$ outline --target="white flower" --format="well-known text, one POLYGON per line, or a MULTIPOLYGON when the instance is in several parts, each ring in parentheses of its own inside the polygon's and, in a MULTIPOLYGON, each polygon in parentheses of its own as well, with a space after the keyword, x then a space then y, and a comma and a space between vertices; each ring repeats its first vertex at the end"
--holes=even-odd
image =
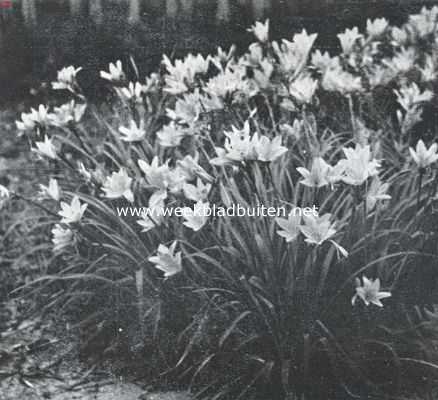
POLYGON ((209 210, 209 202, 203 203, 202 201, 198 201, 194 206, 194 208, 188 207, 183 207, 183 218, 185 219, 184 225, 194 231, 198 231, 205 225, 208 220, 209 214, 208 210, 209 210))
POLYGON ((337 251, 341 253, 342 256, 347 257, 348 253, 344 248, 337 243, 331 239, 336 233, 336 231, 334 228, 334 224, 330 223, 331 214, 326 214, 322 216, 316 216, 312 214, 308 216, 303 216, 304 225, 300 225, 300 230, 306 238, 305 241, 310 244, 314 244, 318 246, 325 242, 329 240, 335 247, 337 251))
POLYGON ((387 192, 389 185, 388 183, 382 183, 378 177, 375 177, 371 183, 370 187, 366 196, 367 208, 370 210, 374 209, 375 206, 378 201, 388 200, 391 199, 391 196, 387 194, 387 192))
POLYGON ((56 179, 51 178, 49 181, 49 185, 47 186, 40 184, 41 194, 44 197, 48 197, 56 201, 59 201, 61 196, 61 190, 56 179))
POLYGON ((396 27, 392 27, 391 30, 391 35, 393 40, 393 44, 400 46, 406 45, 405 44, 408 38, 408 35, 405 29, 396 27))
POLYGON ((164 126, 161 130, 157 132, 157 136, 160 146, 165 147, 176 147, 180 145, 183 138, 189 134, 186 129, 178 125, 176 125, 174 121, 171 121, 170 124, 164 126))
POLYGON ((103 80, 104 79, 108 80, 112 82, 118 82, 123 80, 125 76, 125 75, 122 68, 122 64, 120 60, 117 60, 115 64, 110 62, 109 67, 109 72, 104 71, 100 71, 100 76, 103 80))
POLYGON ((146 132, 144 128, 144 120, 142 120, 141 119, 139 127, 137 124, 134 120, 130 120, 130 125, 129 127, 121 126, 119 128, 119 132, 123 135, 121 139, 124 141, 131 142, 141 141, 144 139, 146 132))
POLYGON ((399 91, 395 90, 394 91, 397 97, 398 103, 402 106, 404 110, 408 111, 414 106, 422 102, 426 102, 432 100, 434 94, 430 90, 426 90, 422 92, 420 90, 416 83, 412 83, 411 85, 401 87, 399 91))
POLYGON ((309 170, 303 167, 298 167, 297 170, 303 177, 304 179, 299 182, 305 186, 319 188, 329 184, 329 174, 333 168, 320 157, 315 157, 313 160, 311 170, 309 170))
POLYGON ((435 6, 430 9, 423 7, 420 13, 409 16, 409 25, 413 27, 417 35, 422 38, 432 34, 436 32, 437 28, 438 11, 438 7, 435 6))
POLYGON ((134 82, 129 82, 128 87, 116 88, 117 94, 118 92, 121 97, 123 97, 128 100, 133 100, 136 102, 141 102, 142 100, 142 95, 147 92, 146 91, 146 86, 138 82, 132 83, 134 82))
POLYGON ((131 187, 132 178, 129 177, 125 169, 121 168, 118 172, 113 172, 111 176, 107 177, 102 189, 105 193, 105 197, 112 199, 124 197, 130 202, 134 202, 134 196, 131 187))
POLYGON ((48 107, 47 107, 40 103, 38 110, 31 108, 31 112, 26 114, 25 112, 21 114, 22 121, 16 121, 17 128, 22 131, 29 130, 33 130, 37 126, 46 126, 50 124, 50 120, 51 116, 48 111, 48 107))
POLYGON ((435 71, 436 71, 436 60, 432 57, 430 55, 426 55, 425 57, 424 68, 420 69, 422 76, 422 80, 425 82, 430 82, 435 80, 437 75, 435 71))
POLYGON ((289 150, 286 147, 282 146, 282 136, 277 136, 271 140, 265 136, 261 136, 259 140, 257 137, 257 133, 253 139, 254 147, 258 160, 264 162, 273 162, 289 150))
POLYGON ((76 82, 76 74, 83 69, 81 67, 77 68, 73 66, 68 66, 70 67, 65 67, 58 71, 57 76, 57 81, 52 83, 52 88, 55 90, 59 90, 66 89, 72 91, 76 82))
POLYGON ((163 57, 163 62, 169 74, 165 76, 166 87, 165 87, 164 91, 176 95, 186 92, 195 82, 195 76, 198 74, 205 74, 209 67, 210 57, 205 58, 200 54, 196 55, 188 54, 184 60, 175 60, 175 64, 173 65, 169 58, 165 54, 163 57))
POLYGON ((437 143, 434 143, 427 149, 423 141, 419 140, 417 143, 415 151, 411 146, 409 149, 411 155, 416 164, 417 164, 418 168, 423 169, 427 168, 430 165, 434 163, 438 160, 438 155, 437 153, 438 147, 437 143))
POLYGON ((300 232, 301 215, 295 215, 291 211, 287 219, 283 218, 275 218, 276 223, 280 226, 281 230, 278 230, 277 233, 280 236, 284 237, 286 240, 286 242, 290 242, 296 239, 300 232))
POLYGON ((208 183, 204 185, 200 178, 198 178, 196 184, 196 185, 185 183, 184 183, 183 187, 183 191, 186 198, 197 202, 207 200, 212 185, 208 183))
MULTIPOLYGON (((211 95, 222 98, 226 98, 237 92, 240 92, 250 98, 253 93, 247 79, 245 81, 246 73, 246 67, 243 65, 234 65, 222 71, 217 75, 209 79, 204 90, 211 95)), ((257 69, 253 72, 256 73, 257 69)))
POLYGON ((302 32, 294 35, 293 42, 291 42, 285 39, 282 40, 281 46, 276 42, 271 43, 279 61, 281 68, 286 72, 292 72, 296 74, 304 67, 310 51, 317 36, 317 34, 308 35, 304 29, 302 32))
POLYGON ((219 98, 215 95, 207 96, 200 94, 199 90, 197 87, 193 93, 187 93, 182 96, 182 98, 178 98, 173 109, 168 108, 166 111, 168 117, 180 123, 191 125, 198 120, 201 113, 223 108, 223 105, 219 98))
POLYGON ((305 242, 318 245, 331 238, 336 232, 332 223, 330 222, 331 214, 326 214, 322 216, 317 216, 311 215, 307 216, 303 216, 304 225, 301 225, 300 228, 301 232, 306 236, 305 242))
POLYGON ((255 23, 248 31, 253 33, 257 39, 259 41, 263 43, 267 42, 268 40, 269 26, 269 19, 268 19, 263 23, 256 21, 255 23))
POLYGON ((62 228, 62 226, 58 224, 56 224, 52 231, 51 231, 53 236, 52 241, 54 245, 53 250, 54 252, 58 252, 72 244, 73 237, 73 233, 70 229, 66 228, 62 228))
POLYGON ((159 246, 157 250, 157 255, 153 256, 148 259, 151 263, 155 264, 155 268, 156 268, 164 272, 164 277, 167 278, 176 274, 182 271, 181 252, 175 253, 177 243, 175 240, 169 248, 161 244, 159 246))
POLYGON ((53 141, 46 136, 45 137, 43 142, 35 142, 36 148, 32 148, 32 151, 34 151, 41 155, 41 156, 45 156, 52 159, 56 159, 57 155, 56 148, 52 142, 53 141))
POLYGON ((357 40, 363 38, 363 35, 359 33, 358 29, 359 28, 355 27, 352 29, 347 29, 342 33, 337 35, 341 43, 341 46, 344 53, 347 54, 351 52, 357 42, 357 40))
POLYGON ((317 37, 317 33, 308 35, 305 29, 303 29, 300 33, 296 33, 293 38, 294 50, 299 54, 300 54, 302 59, 307 59, 307 58, 312 47, 317 37))
POLYGON ((312 55, 311 60, 311 64, 313 64, 320 72, 324 73, 329 69, 335 69, 340 68, 340 64, 339 57, 331 57, 327 51, 323 53, 322 54, 320 50, 316 50, 312 55))
POLYGON ((314 80, 309 76, 300 76, 292 82, 289 86, 289 91, 290 95, 294 97, 299 103, 304 104, 308 104, 312 102, 312 99, 318 85, 318 81, 314 80))
POLYGON ((372 37, 377 37, 382 35, 388 27, 389 25, 388 21, 384 18, 378 18, 373 21, 369 19, 367 19, 366 28, 367 34, 372 37))
POLYGON ((0 198, 8 198, 10 197, 10 193, 8 189, 4 186, 0 184, 0 198))
POLYGON ((352 303, 354 306, 358 298, 362 299, 366 306, 369 306, 371 303, 379 307, 383 307, 381 300, 385 298, 391 297, 391 292, 380 291, 380 279, 378 278, 374 281, 362 276, 362 281, 363 283, 362 286, 359 279, 356 280, 357 287, 356 288, 356 293, 352 299, 352 303))
POLYGON ((343 149, 346 159, 343 159, 338 162, 339 167, 342 172, 341 175, 341 179, 346 183, 352 185, 361 185, 370 177, 377 175, 380 164, 376 159, 372 159, 372 157, 369 145, 365 146, 360 146, 358 143, 355 148, 345 148, 343 149))
POLYGON ((225 149, 219 148, 215 149, 218 156, 209 161, 214 165, 223 165, 231 163, 235 163, 253 160, 257 160, 265 162, 270 162, 274 161, 286 152, 287 148, 281 145, 281 136, 277 136, 271 140, 265 136, 259 137, 257 133, 251 136, 249 122, 247 119, 242 130, 232 126, 232 131, 225 131, 226 139, 224 145, 225 149))
POLYGON ((314 244, 319 246, 323 243, 328 240, 334 245, 339 257, 339 253, 344 257, 348 257, 348 251, 346 250, 340 245, 331 239, 336 232, 334 228, 334 224, 330 223, 331 214, 325 214, 322 216, 318 216, 311 214, 307 216, 305 214, 303 217, 304 225, 300 225, 300 229, 302 233, 306 238, 304 241, 310 244, 314 244))
POLYGON ((255 149, 255 143, 258 139, 256 135, 251 138, 249 120, 245 121, 243 129, 239 129, 233 126, 232 127, 232 131, 225 131, 226 138, 224 145, 225 149, 215 148, 219 156, 209 161, 214 165, 222 165, 227 163, 240 162, 257 159, 257 155, 255 149))
POLYGON ((152 229, 156 227, 161 225, 164 221, 165 217, 164 212, 164 200, 163 196, 151 196, 149 202, 149 206, 141 215, 142 218, 139 220, 137 220, 137 224, 143 227, 142 232, 147 232, 152 229))
POLYGON ((72 121, 77 123, 81 120, 85 112, 87 105, 85 104, 75 104, 74 100, 70 101, 70 102, 54 108, 54 114, 50 114, 50 120, 53 125, 62 127, 66 125, 72 121))
POLYGON ((159 161, 158 156, 155 156, 150 164, 143 160, 139 160, 138 164, 140 168, 143 172, 146 180, 149 185, 155 189, 166 190, 168 186, 169 182, 168 178, 170 171, 169 167, 167 162, 159 166, 159 161))
POLYGON ((85 203, 81 205, 78 196, 74 196, 70 204, 63 202, 60 203, 61 209, 58 213, 62 217, 61 222, 68 224, 78 222, 80 221, 88 205, 85 203))
POLYGON ((379 65, 373 65, 366 73, 371 87, 374 88, 381 85, 382 86, 386 85, 396 76, 392 70, 386 67, 383 67, 379 65))
POLYGON ((415 65, 416 57, 416 50, 412 46, 408 48, 402 48, 392 59, 388 60, 383 60, 384 65, 385 64, 397 74, 400 73, 405 73, 412 69, 415 65))
POLYGON ((352 92, 359 91, 363 90, 361 82, 361 77, 355 76, 341 68, 334 68, 332 69, 327 69, 323 76, 321 84, 324 89, 328 91, 338 91, 344 95, 352 92))
POLYGON ((27 113, 21 113, 21 121, 16 120, 16 125, 18 130, 23 131, 30 131, 36 128, 36 123, 32 117, 31 114, 27 113))
POLYGON ((190 155, 185 156, 182 160, 177 160, 176 164, 187 181, 191 181, 198 177, 207 182, 211 183, 214 181, 213 177, 206 172, 198 163, 199 155, 200 154, 196 153, 194 158, 190 155))

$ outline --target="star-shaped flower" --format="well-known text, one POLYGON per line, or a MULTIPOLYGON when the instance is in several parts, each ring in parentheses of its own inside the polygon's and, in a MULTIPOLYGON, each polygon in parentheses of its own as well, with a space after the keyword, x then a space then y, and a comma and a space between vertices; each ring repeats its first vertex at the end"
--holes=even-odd
POLYGON ((363 275, 362 279, 363 285, 358 278, 356 281, 356 293, 352 299, 352 304, 355 305, 357 299, 360 298, 364 302, 366 306, 373 304, 379 307, 383 307, 381 300, 385 298, 391 297, 391 293, 384 291, 380 291, 380 279, 378 278, 374 280, 369 279, 363 275))

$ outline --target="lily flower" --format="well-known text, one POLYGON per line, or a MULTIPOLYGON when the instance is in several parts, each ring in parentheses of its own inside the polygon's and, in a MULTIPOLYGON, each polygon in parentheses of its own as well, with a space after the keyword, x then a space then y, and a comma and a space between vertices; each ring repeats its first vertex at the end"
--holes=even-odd
POLYGON ((409 111, 414 106, 422 102, 427 102, 433 99, 433 92, 429 90, 421 91, 416 83, 412 83, 411 85, 401 87, 399 91, 395 90, 394 91, 397 97, 398 103, 402 106, 405 111, 409 111))
POLYGON ((0 198, 8 198, 10 197, 10 193, 8 189, 4 186, 0 184, 0 198))
POLYGON ((300 232, 301 215, 296 215, 292 212, 288 214, 288 219, 279 217, 275 218, 276 223, 280 226, 281 230, 278 230, 277 233, 280 236, 284 237, 286 240, 286 242, 290 242, 296 239, 300 232))
POLYGON ((183 207, 183 218, 185 219, 184 225, 189 228, 196 232, 200 230, 204 226, 208 220, 209 216, 209 202, 203 203, 202 201, 199 201, 194 205, 193 209, 190 207, 183 207))
POLYGON ((347 29, 342 33, 337 35, 340 41, 342 49, 344 53, 344 54, 348 54, 352 51, 358 40, 359 39, 363 38, 363 35, 359 33, 358 29, 359 28, 355 27, 351 29, 347 29))
POLYGON ((273 162, 287 152, 288 148, 282 145, 282 136, 277 136, 271 140, 265 136, 261 136, 256 142, 254 146, 257 157, 258 160, 264 162, 273 162))
POLYGON ((319 188, 329 184, 329 174, 333 168, 320 157, 315 157, 313 160, 311 170, 309 170, 303 167, 298 167, 297 170, 303 177, 304 179, 299 182, 306 186, 310 187, 319 188))
POLYGON ((38 109, 31 108, 30 113, 21 113, 21 121, 16 121, 16 127, 21 131, 34 130, 37 126, 41 126, 41 127, 50 125, 51 115, 48 111, 48 107, 47 107, 40 103, 38 109))
POLYGON ((113 172, 111 176, 107 177, 102 189, 105 193, 105 197, 112 199, 124 197, 130 202, 134 202, 134 196, 131 187, 132 178, 129 177, 125 169, 121 168, 118 172, 113 172))
POLYGON ((216 148, 217 155, 219 156, 209 161, 214 165, 223 165, 227 163, 234 163, 257 159, 257 155, 254 146, 257 139, 256 135, 254 135, 255 140, 252 140, 250 133, 250 129, 249 120, 245 121, 243 129, 239 129, 233 126, 232 127, 232 131, 224 132, 226 136, 224 147, 226 149, 216 148))
POLYGON ((381 300, 385 298, 391 297, 392 293, 384 291, 380 291, 380 279, 378 278, 373 281, 362 275, 362 286, 358 277, 356 280, 356 293, 352 299, 352 305, 355 305, 357 299, 360 298, 364 302, 366 306, 369 306, 371 303, 379 307, 383 307, 381 300))
POLYGON ((259 42, 264 43, 268 41, 269 25, 269 19, 268 19, 263 23, 256 21, 255 23, 248 31, 253 33, 259 42))
MULTIPOLYGON (((243 65, 233 65, 220 72, 219 74, 209 79, 204 90, 212 96, 224 99, 236 93, 242 93, 248 98, 252 96, 252 89, 247 80, 245 80, 246 72, 246 67, 243 65)), ((218 103, 222 106, 219 108, 223 108, 223 103, 218 103)), ((259 70, 254 70, 255 74, 259 70)))
POLYGON ((82 118, 85 112, 87 105, 85 104, 76 104, 74 100, 71 101, 64 104, 59 107, 54 107, 54 113, 50 115, 50 120, 53 125, 61 127, 66 125, 71 122, 79 123, 82 118))
POLYGON ((44 197, 48 197, 56 201, 59 201, 61 196, 61 190, 56 179, 51 178, 49 182, 49 185, 47 186, 40 184, 41 194, 44 197))
POLYGON ((207 184, 203 184, 203 182, 198 177, 196 184, 196 186, 192 184, 186 183, 184 184, 183 189, 184 194, 187 199, 192 200, 197 202, 207 200, 212 185, 208 183, 207 184))
POLYGON ((74 86, 76 82, 76 76, 78 72, 82 70, 82 67, 76 68, 73 66, 69 66, 61 69, 57 74, 57 81, 52 83, 52 88, 55 90, 60 90, 64 89, 74 91, 74 86))
POLYGON ((320 50, 317 50, 312 54, 311 59, 311 64, 321 72, 324 74, 328 69, 335 69, 340 68, 340 62, 339 57, 335 56, 336 57, 331 57, 329 53, 327 51, 323 53, 322 54, 320 50))
POLYGON ((305 241, 310 244, 314 244, 318 246, 326 241, 330 241, 335 247, 337 251, 341 253, 342 256, 347 257, 348 253, 345 249, 333 240, 331 238, 336 234, 336 230, 334 228, 334 224, 330 223, 331 214, 325 214, 322 216, 314 216, 316 215, 303 216, 304 224, 299 227, 301 231, 305 237, 305 241))
POLYGON ((117 93, 119 93, 119 95, 127 100, 132 100, 136 102, 141 102, 142 100, 142 96, 146 91, 146 86, 138 82, 132 83, 134 82, 129 82, 128 87, 116 88, 117 93))
POLYGON ((339 167, 342 171, 341 178, 346 184, 358 186, 363 184, 369 177, 376 176, 378 173, 378 169, 381 163, 377 160, 372 158, 369 145, 361 147, 358 143, 355 148, 344 148, 343 150, 346 158, 339 161, 339 167))
POLYGON ((130 142, 134 142, 141 141, 144 139, 146 133, 144 127, 144 120, 141 120, 139 125, 133 120, 130 121, 130 125, 129 127, 121 126, 119 127, 119 131, 123 136, 121 139, 124 141, 130 142))
POLYGON ((415 48, 411 47, 407 48, 403 47, 399 52, 395 54, 393 58, 389 60, 383 60, 383 63, 387 65, 391 69, 392 69, 395 74, 402 74, 407 72, 414 68, 416 60, 416 52, 415 48))
POLYGON ((344 95, 348 94, 352 92, 359 92, 363 90, 360 76, 356 76, 344 70, 340 67, 334 68, 327 69, 323 76, 321 84, 324 89, 328 91, 335 91, 339 92, 344 95))
POLYGON ((279 60, 281 68, 286 72, 296 72, 305 65, 311 49, 317 37, 317 34, 308 34, 303 28, 303 31, 294 35, 292 43, 285 39, 283 39, 280 46, 276 41, 272 43, 273 48, 279 60))
POLYGON ((74 196, 70 204, 63 202, 60 203, 61 209, 58 213, 62 217, 61 222, 68 224, 78 222, 80 221, 88 205, 87 203, 81 204, 78 196, 74 196))
POLYGON ((370 210, 374 209, 375 206, 378 201, 382 201, 391 199, 391 196, 387 194, 387 192, 389 185, 388 183, 382 183, 378 177, 375 177, 372 181, 366 197, 367 204, 367 208, 370 210))
POLYGON ((195 83, 195 76, 198 74, 205 74, 209 67, 210 57, 205 58, 200 54, 196 55, 188 54, 184 60, 175 60, 174 65, 166 55, 163 56, 163 63, 169 73, 165 77, 166 86, 164 91, 175 95, 187 92, 189 88, 195 83))
POLYGON ((311 104, 313 96, 316 90, 318 85, 318 81, 314 80, 309 76, 305 76, 303 77, 299 77, 292 82, 289 86, 289 91, 290 95, 294 97, 299 103, 304 104, 311 104))
POLYGON ((140 168, 143 172, 145 176, 146 182, 152 187, 156 189, 167 191, 168 183, 169 185, 168 178, 170 171, 169 167, 167 162, 161 165, 159 164, 159 160, 157 156, 155 156, 150 164, 143 160, 139 160, 138 164, 140 168))
POLYGON ((374 20, 367 19, 366 25, 366 29, 367 33, 370 37, 378 37, 382 35, 385 32, 389 25, 388 21, 384 18, 378 18, 374 20))
POLYGON ((181 252, 175 252, 177 243, 175 240, 169 248, 161 244, 159 246, 157 250, 157 255, 153 256, 148 259, 151 263, 155 264, 155 268, 156 268, 164 272, 164 277, 167 278, 172 276, 182 271, 181 252))
POLYGON ((420 69, 422 77, 423 82, 430 82, 435 80, 437 75, 436 71, 437 69, 436 60, 431 56, 426 54, 424 64, 424 68, 420 69))
POLYGON ((401 46, 405 45, 408 39, 408 34, 405 28, 399 28, 395 26, 391 28, 391 34, 392 40, 393 38, 392 44, 399 46, 401 46))
POLYGON ((156 133, 160 146, 165 147, 176 147, 180 145, 183 138, 189 134, 186 129, 178 125, 176 125, 174 121, 171 121, 170 124, 164 126, 161 130, 156 133))
POLYGON ((334 225, 330 222, 331 214, 325 214, 322 216, 317 216, 311 215, 307 216, 303 216, 304 225, 300 225, 300 229, 306 238, 305 241, 310 244, 321 245, 325 241, 330 239, 336 232, 334 225))
POLYGON ((417 35, 422 38, 428 35, 432 34, 436 32, 436 23, 438 15, 438 7, 436 6, 429 9, 425 7, 421 9, 420 13, 411 15, 409 17, 409 24, 414 30, 417 35))
POLYGON ((119 82, 123 80, 125 76, 122 66, 121 60, 117 60, 116 63, 110 63, 109 66, 109 72, 104 71, 100 71, 100 77, 103 79, 113 82, 119 82))
POLYGON ((152 229, 158 226, 161 226, 164 221, 165 217, 163 210, 164 210, 164 198, 162 197, 159 198, 152 196, 149 201, 149 206, 141 215, 141 219, 137 220, 137 224, 143 227, 142 232, 147 232, 152 229))
POLYGON ((67 247, 71 245, 73 238, 73 233, 70 229, 66 228, 63 228, 60 224, 56 224, 54 228, 51 231, 53 237, 52 238, 52 242, 54 246, 53 249, 54 252, 58 252, 67 247))
POLYGON ((52 142, 53 141, 46 136, 45 137, 43 142, 35 142, 36 148, 32 148, 32 151, 38 152, 37 153, 42 156, 45 156, 51 159, 57 159, 57 153, 56 148, 52 142))
POLYGON ((415 151, 411 146, 409 149, 411 155, 414 161, 417 165, 419 169, 424 169, 438 160, 438 155, 437 153, 438 147, 437 143, 433 143, 428 150, 421 138, 417 143, 415 151))
POLYGON ((194 158, 190 155, 185 156, 182 160, 177 160, 176 164, 187 181, 192 181, 198 177, 207 182, 212 183, 215 179, 209 174, 198 164, 199 154, 200 153, 196 153, 194 158))
POLYGON ((18 130, 23 131, 31 131, 35 129, 36 125, 36 123, 32 117, 31 114, 27 113, 21 113, 21 121, 16 120, 16 125, 18 130))

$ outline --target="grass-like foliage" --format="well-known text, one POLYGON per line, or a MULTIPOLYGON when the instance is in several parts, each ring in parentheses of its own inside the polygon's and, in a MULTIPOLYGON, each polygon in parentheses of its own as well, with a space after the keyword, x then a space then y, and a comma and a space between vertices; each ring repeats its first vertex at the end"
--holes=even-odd
MULTIPOLYGON (((43 210, 42 222, 52 225, 53 253, 47 262, 47 273, 22 289, 45 299, 44 309, 67 312, 125 342, 133 353, 144 354, 146 372, 156 378, 178 379, 201 398, 222 399, 260 398, 279 399, 408 398, 433 396, 438 372, 436 295, 437 291, 437 126, 435 122, 438 62, 438 6, 411 16, 403 27, 391 27, 385 19, 368 21, 365 33, 353 27, 338 35, 341 48, 336 56, 313 49, 317 34, 298 33, 280 41, 269 40, 269 21, 256 23, 251 29, 257 40, 239 57, 234 48, 207 56, 189 54, 182 61, 163 57, 161 72, 142 79, 133 60, 118 61, 100 73, 111 93, 100 105, 89 105, 78 83, 81 69, 71 66, 60 71, 52 89, 71 96, 70 103, 44 105, 23 114, 17 125, 36 157, 35 168, 49 169, 39 195, 29 200, 43 210), (317 207, 319 214, 274 216, 193 215, 159 215, 163 207, 230 207, 234 204, 244 207, 317 207), (137 214, 124 207, 148 207, 152 214, 137 214)), ((3 187, 3 196, 21 197, 3 187)))

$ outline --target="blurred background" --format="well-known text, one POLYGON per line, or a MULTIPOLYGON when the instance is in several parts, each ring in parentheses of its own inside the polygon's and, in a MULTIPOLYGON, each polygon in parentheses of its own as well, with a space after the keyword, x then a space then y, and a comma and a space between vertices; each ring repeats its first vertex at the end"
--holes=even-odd
POLYGON ((293 33, 304 28, 311 32, 320 32, 317 46, 336 51, 336 33, 348 26, 363 26, 367 18, 386 16, 393 24, 401 23, 409 13, 415 12, 426 4, 434 4, 438 1, 395 0, 164 0, 0 0, 0 108, 27 100, 31 88, 36 88, 43 80, 50 81, 55 77, 57 70, 66 65, 82 66, 81 84, 91 91, 99 89, 96 82, 99 69, 107 68, 105 64, 118 58, 126 60, 129 55, 133 55, 142 72, 146 73, 157 68, 162 54, 179 56, 187 52, 211 53, 218 44, 226 48, 235 42, 241 50, 252 40, 252 35, 245 30, 256 20, 271 19, 271 33, 274 38, 291 38, 293 33))

